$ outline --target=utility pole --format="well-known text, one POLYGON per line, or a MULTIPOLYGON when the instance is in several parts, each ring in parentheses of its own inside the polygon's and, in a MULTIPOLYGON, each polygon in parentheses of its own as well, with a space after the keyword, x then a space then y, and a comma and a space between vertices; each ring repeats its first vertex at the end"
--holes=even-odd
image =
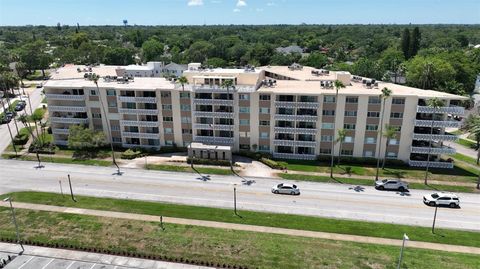
POLYGON ((401 248, 399 260, 397 267, 397 269, 400 269, 401 264, 403 257, 403 253, 405 245, 405 242, 410 239, 408 237, 404 232, 402 246, 401 248))
POLYGON ((234 184, 234 214, 237 215, 238 215, 237 213, 237 209, 236 194, 236 184, 234 184))
POLYGON ((8 197, 4 199, 5 203, 7 201, 9 201, 12 217, 13 222, 15 226, 16 232, 17 242, 20 246, 22 248, 22 252, 21 253, 25 252, 23 251, 25 250, 20 238, 20 235, 17 222, 16 219, 15 211, 12 204, 12 198, 10 197, 8 197))
POLYGON ((68 173, 69 188, 70 186, 71 197, 74 202, 77 202, 74 196, 71 182, 70 176, 68 173))
POLYGON ((433 221, 432 228, 432 232, 434 235, 435 231, 434 231, 435 229, 435 225, 437 213, 438 207, 438 205, 435 205, 435 209, 433 221))

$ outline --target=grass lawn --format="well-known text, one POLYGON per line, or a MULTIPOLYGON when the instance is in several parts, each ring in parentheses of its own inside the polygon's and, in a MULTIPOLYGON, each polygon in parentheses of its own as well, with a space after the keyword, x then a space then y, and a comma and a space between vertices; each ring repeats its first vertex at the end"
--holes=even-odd
POLYGON ((460 153, 456 153, 453 155, 448 155, 451 157, 457 160, 459 160, 473 165, 477 165, 476 160, 476 159, 469 156, 464 155, 460 153))
MULTIPOLYGON (((334 179, 332 179, 328 176, 305 175, 299 174, 291 174, 279 173, 279 176, 284 179, 292 180, 321 182, 334 183, 352 184, 357 185, 364 185, 373 186, 374 178, 370 179, 346 178, 337 177, 334 179)), ((409 183, 409 187, 412 189, 421 189, 442 191, 461 192, 474 193, 478 192, 473 183, 471 187, 461 186, 456 186, 433 184, 425 185, 421 183, 409 183)))
MULTIPOLYGON (((451 229, 437 229, 437 234, 432 234, 429 227, 424 227, 357 221, 323 218, 306 216, 248 211, 240 211, 241 218, 234 215, 232 210, 164 203, 130 200, 76 196, 78 202, 74 202, 67 196, 63 197, 59 194, 36 192, 19 192, 11 194, 15 201, 22 202, 103 210, 144 214, 193 219, 245 224, 306 230, 389 238, 401 239, 404 233, 408 234, 411 240, 462 245, 480 247, 480 233, 476 232, 449 230, 451 229)), ((0 195, 1 200, 9 195, 0 195)))
MULTIPOLYGON (((68 244, 103 250, 107 249, 132 253, 180 258, 215 263, 233 265, 252 268, 394 268, 398 259, 399 247, 368 244, 259 233, 200 227, 188 225, 165 224, 165 230, 160 229, 159 223, 77 215, 64 213, 42 212, 17 209, 17 218, 21 233, 24 240, 57 244, 68 244)), ((401 268, 429 268, 433 264, 440 268, 478 268, 480 255, 474 255, 408 248, 404 252, 404 262, 401 268)), ((14 226, 9 222, 5 221, 0 223, 0 238, 15 238, 14 226)), ((9 208, 0 208, 0 218, 6 220, 10 218, 9 208)))
MULTIPOLYGON (((111 161, 91 159, 81 160, 83 159, 74 159, 66 157, 46 156, 41 156, 41 161, 44 162, 54 163, 75 164, 89 165, 100 166, 111 166, 113 165, 111 161)), ((36 155, 33 154, 15 157, 15 154, 2 154, 2 157, 8 159, 13 159, 29 161, 37 161, 36 155)))
POLYGON ((476 143, 462 138, 459 138, 457 142, 456 140, 456 143, 464 146, 468 148, 476 149, 476 143))
POLYGON ((194 169, 193 169, 189 166, 170 165, 158 164, 147 164, 147 169, 152 170, 170 171, 179 172, 197 172, 203 174, 212 174, 225 175, 229 175, 233 174, 231 170, 228 168, 224 169, 220 168, 200 167, 194 165, 194 169))

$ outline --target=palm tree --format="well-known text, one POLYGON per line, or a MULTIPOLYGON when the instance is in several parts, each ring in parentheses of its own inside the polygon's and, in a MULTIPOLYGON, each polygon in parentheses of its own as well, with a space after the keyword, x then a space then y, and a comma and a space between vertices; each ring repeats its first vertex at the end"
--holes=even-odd
POLYGON ((100 77, 100 76, 94 73, 93 75, 92 73, 91 79, 95 84, 99 98, 99 99, 103 114, 105 115, 105 119, 108 135, 110 138, 110 144, 113 164, 116 166, 118 175, 121 175, 121 172, 115 158, 115 154, 113 144, 113 140, 111 132, 110 123, 102 99, 98 85, 98 81, 100 77))
POLYGON ((383 135, 386 139, 385 150, 385 157, 383 158, 382 165, 382 169, 386 168, 385 167, 386 158, 387 154, 387 149, 388 145, 391 140, 392 139, 396 137, 397 129, 393 126, 387 124, 385 127, 385 132, 384 130, 383 135))
POLYGON ((435 116, 438 108, 444 106, 444 102, 440 99, 436 97, 431 99, 427 100, 427 105, 432 108, 433 108, 431 128, 430 135, 429 147, 427 157, 426 168, 425 173, 424 184, 427 185, 428 173, 429 165, 430 161, 430 157, 433 139, 433 135, 435 119, 435 116))
POLYGON ((346 134, 346 130, 344 129, 339 129, 338 132, 338 137, 336 141, 338 143, 340 143, 339 154, 338 158, 337 165, 340 165, 340 163, 342 152, 342 148, 343 144, 345 141, 346 134))
POLYGON ((385 109, 386 101, 390 96, 393 92, 391 90, 385 87, 380 91, 382 92, 380 96, 382 100, 382 113, 380 121, 380 129, 378 137, 379 139, 378 143, 379 145, 377 154, 377 158, 376 173, 375 180, 377 181, 379 176, 380 156, 381 147, 382 143, 381 144, 383 129, 383 124, 385 109))
MULTIPOLYGON (((330 177, 333 178, 333 173, 334 159, 334 155, 335 137, 335 126, 336 118, 337 114, 335 112, 335 118, 333 123, 333 127, 334 133, 331 142, 331 162, 330 173, 330 177)), ((345 86, 341 81, 337 80, 334 83, 335 91, 336 89, 335 102, 339 101, 338 100, 338 93, 339 89, 344 88, 345 88, 345 86)))
POLYGON ((180 83, 181 87, 182 85, 182 91, 184 91, 184 87, 187 83, 188 85, 188 79, 184 76, 182 76, 178 78, 177 82, 180 83))

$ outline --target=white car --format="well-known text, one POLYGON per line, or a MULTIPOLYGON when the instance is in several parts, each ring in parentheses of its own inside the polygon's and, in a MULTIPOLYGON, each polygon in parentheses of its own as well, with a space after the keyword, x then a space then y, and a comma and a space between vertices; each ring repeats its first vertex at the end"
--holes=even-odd
POLYGON ((425 195, 423 198, 423 202, 428 205, 431 206, 448 206, 453 208, 458 207, 459 207, 459 200, 458 196, 452 193, 451 193, 437 192, 439 193, 434 193, 429 195, 425 195))
POLYGON ((379 190, 397 190, 402 192, 408 190, 408 184, 405 182, 399 180, 393 179, 383 179, 385 180, 377 181, 375 183, 375 188, 379 190))
POLYGON ((298 195, 300 194, 300 190, 297 186, 293 184, 288 184, 282 183, 272 187, 272 193, 279 194, 283 194, 298 195))

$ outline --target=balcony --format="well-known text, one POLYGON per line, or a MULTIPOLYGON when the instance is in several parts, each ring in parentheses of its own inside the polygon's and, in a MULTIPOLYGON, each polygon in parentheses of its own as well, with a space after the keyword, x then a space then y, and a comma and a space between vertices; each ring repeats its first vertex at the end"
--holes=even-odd
POLYGON ((158 110, 156 109, 136 109, 120 108, 118 113, 129 114, 146 115, 158 115, 158 110))
POLYGON ((291 121, 293 120, 311 122, 316 122, 318 118, 318 116, 304 115, 289 115, 279 114, 275 114, 275 120, 282 120, 291 121))
POLYGON ((427 127, 431 127, 433 121, 433 127, 438 127, 443 128, 441 127, 452 128, 460 128, 461 126, 461 122, 453 120, 442 121, 422 120, 415 120, 415 126, 427 127))
POLYGON ((156 97, 138 97, 122 96, 118 96, 118 100, 124 102, 133 102, 150 103, 157 103, 157 101, 156 97))
POLYGON ((122 136, 131 138, 135 138, 152 139, 159 139, 160 134, 156 133, 145 133, 127 132, 122 132, 122 136))
POLYGON ((62 129, 56 128, 52 128, 52 133, 54 134, 65 135, 69 135, 69 129, 62 129))
POLYGON ((429 151, 429 147, 411 147, 411 153, 417 153, 424 154, 428 154, 430 150, 430 154, 455 154, 455 149, 448 147, 432 147, 429 151))
POLYGON ((275 101, 275 105, 276 107, 285 108, 296 108, 296 104, 298 103, 294 102, 280 101, 279 101, 275 101))
POLYGON ((273 142, 274 145, 277 146, 293 146, 295 145, 295 141, 293 140, 285 140, 275 139, 273 142))
POLYGON ((275 106, 281 108, 300 108, 313 109, 317 109, 319 105, 317 102, 291 102, 279 101, 275 101, 275 106))
POLYGON ((281 133, 295 133, 296 129, 297 128, 289 127, 274 127, 274 132, 281 133))
POLYGON ((136 144, 122 143, 122 147, 127 148, 149 148, 158 149, 162 146, 158 145, 150 145, 136 144))
POLYGON ((194 116, 197 117, 208 117, 225 118, 232 118, 234 117, 234 113, 230 112, 212 112, 198 111, 194 111, 194 116))
POLYGON ((445 113, 457 115, 463 115, 465 112, 463 107, 454 106, 448 107, 442 107, 434 109, 434 108, 426 106, 417 106, 417 112, 420 113, 433 113, 434 111, 437 113, 445 113))
POLYGON ((305 147, 311 147, 315 148, 316 146, 316 142, 314 141, 302 141, 296 140, 295 143, 296 146, 305 147))
MULTIPOLYGON (((227 93, 227 88, 216 85, 210 85, 204 84, 206 85, 192 85, 191 88, 194 92, 204 91, 207 92, 218 92, 227 93)), ((228 92, 254 92, 256 88, 255 86, 241 85, 235 85, 234 88, 230 87, 228 92)))
POLYGON ((89 122, 88 118, 76 118, 58 117, 50 117, 50 121, 53 123, 58 123, 77 124, 88 124, 89 122))
POLYGON ((232 100, 214 99, 193 99, 193 104, 196 105, 217 105, 228 106, 232 106, 234 105, 234 101, 232 100))
POLYGON ((312 128, 296 128, 295 131, 295 133, 300 134, 312 134, 312 135, 317 133, 317 130, 312 128))
POLYGON ((157 127, 159 126, 159 122, 157 121, 141 121, 125 120, 121 120, 120 123, 123 126, 131 126, 148 127, 157 127))
POLYGON ((429 164, 427 165, 431 168, 442 168, 451 169, 454 167, 454 163, 452 162, 432 162, 423 161, 409 160, 409 165, 413 167, 426 167, 428 162, 429 164))
POLYGON ((71 106, 48 106, 48 109, 53 112, 87 112, 87 108, 82 106, 83 107, 71 106))
POLYGON ((194 141, 197 142, 209 144, 217 145, 230 145, 234 143, 234 139, 233 138, 223 137, 204 136, 203 136, 195 136, 194 141))
POLYGON ((234 127, 234 125, 229 125, 215 124, 209 125, 211 124, 194 124, 194 128, 197 129, 217 130, 226 131, 233 131, 234 127))
POLYGON ((293 159, 308 160, 312 160, 316 159, 316 155, 312 154, 301 154, 283 153, 278 153, 274 152, 273 155, 274 158, 283 159, 293 159))
POLYGON ((47 100, 61 100, 78 101, 82 101, 86 100, 85 95, 80 95, 62 94, 45 94, 47 100))
POLYGON ((414 140, 431 141, 431 140, 438 141, 454 141, 458 140, 458 136, 453 135, 439 134, 435 134, 431 136, 430 134, 421 134, 415 133, 413 134, 413 138, 414 140))

